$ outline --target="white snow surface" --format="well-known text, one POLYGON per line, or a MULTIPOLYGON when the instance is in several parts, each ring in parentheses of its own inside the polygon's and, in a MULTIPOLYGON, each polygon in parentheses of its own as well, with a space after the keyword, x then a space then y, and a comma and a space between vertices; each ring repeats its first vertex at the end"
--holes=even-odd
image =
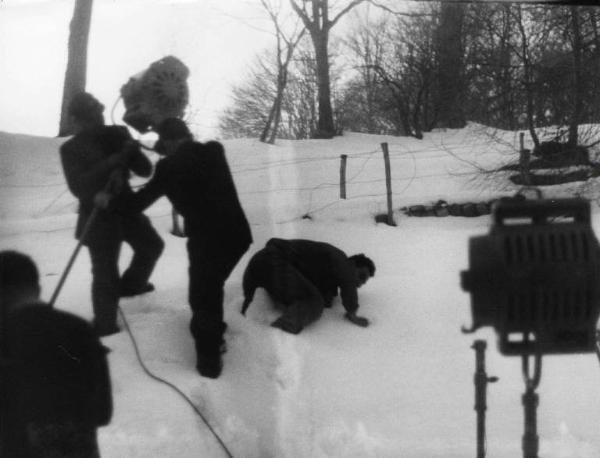
MULTIPOLYGON (((518 189, 507 180, 508 173, 484 173, 517 158, 518 133, 493 131, 471 123, 465 129, 434 131, 421 140, 349 133, 331 140, 279 141, 274 146, 247 139, 223 141, 244 209, 251 223, 254 242, 225 285, 226 347, 222 377, 212 381, 196 374, 193 342, 188 329, 186 240, 171 236, 170 204, 163 198, 147 211, 167 245, 153 275, 156 292, 120 302, 147 368, 175 385, 191 399, 235 457, 469 457, 476 452, 476 416, 474 405, 475 338, 487 340, 486 365, 488 375, 500 377, 498 382, 488 385, 486 449, 489 457, 521 457, 523 381, 520 358, 500 355, 493 330, 486 328, 465 336, 460 326, 470 324, 470 297, 460 286, 460 271, 468 268, 468 237, 488 233, 491 217, 406 217, 399 208, 444 199, 450 203, 477 202, 512 194, 518 189), (377 263, 376 276, 359 290, 360 314, 372 320, 369 328, 359 328, 345 320, 339 299, 317 322, 295 337, 268 326, 277 315, 265 292, 260 289, 245 318, 239 312, 242 301, 241 278, 248 258, 272 237, 317 239, 334 244, 350 255, 363 251, 377 263), (381 145, 389 143, 395 227, 375 222, 374 215, 386 212, 385 170, 381 145), (341 154, 347 154, 347 199, 340 199, 339 182, 341 154)), ((76 203, 65 184, 57 148, 64 140, 0 132, 0 249, 18 249, 34 257, 42 275, 43 298, 49 299, 76 243, 73 237, 76 203)), ((226 454, 199 416, 172 389, 150 378, 140 367, 127 331, 102 339, 109 349, 115 411, 111 424, 98 430, 102 457, 218 457, 226 454)), ((595 354, 544 357, 537 415, 541 457, 600 457, 600 367, 595 354)), ((90 319, 90 264, 87 252, 82 250, 55 306, 90 319)), ((546 197, 593 193, 596 184, 543 187, 546 197)), ((593 224, 596 229, 600 222, 597 205, 593 205, 593 224)), ((121 262, 125 266, 132 252, 124 245, 121 262)))

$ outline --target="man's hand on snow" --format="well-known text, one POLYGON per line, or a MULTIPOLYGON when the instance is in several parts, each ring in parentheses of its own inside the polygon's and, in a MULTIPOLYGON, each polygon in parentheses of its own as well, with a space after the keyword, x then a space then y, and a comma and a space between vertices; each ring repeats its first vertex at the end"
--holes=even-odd
POLYGON ((347 313, 346 312, 345 317, 354 324, 361 327, 367 327, 369 324, 369 320, 366 318, 355 315, 357 314, 351 313, 347 313))

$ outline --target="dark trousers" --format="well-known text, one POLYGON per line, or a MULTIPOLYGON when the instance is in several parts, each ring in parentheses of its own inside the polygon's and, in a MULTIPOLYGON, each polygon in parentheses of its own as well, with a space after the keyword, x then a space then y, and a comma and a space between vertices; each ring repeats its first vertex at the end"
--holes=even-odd
POLYGON ((86 241, 90 254, 92 266, 92 300, 95 326, 101 332, 109 332, 116 327, 117 310, 121 288, 136 288, 146 284, 164 248, 164 243, 145 215, 141 214, 133 214, 120 217, 116 223, 105 225, 106 221, 99 220, 97 229, 92 232, 90 239, 86 241), (121 276, 119 272, 119 255, 122 241, 129 244, 133 251, 133 257, 128 267, 121 276))
POLYGON ((224 284, 227 279, 243 255, 248 250, 248 245, 237 248, 229 247, 224 249, 202 239, 190 237, 187 243, 189 262, 189 301, 192 311, 190 330, 195 342, 198 357, 215 358, 219 356, 224 333, 226 326, 223 319, 224 284))
POLYGON ((300 332, 304 327, 321 317, 325 304, 323 296, 314 284, 310 281, 293 265, 285 257, 276 247, 268 246, 255 254, 248 264, 245 276, 244 283, 252 283, 252 288, 244 284, 244 293, 247 299, 252 299, 255 287, 263 287, 267 292, 277 307, 282 308, 283 314, 276 322, 286 329, 296 333, 300 332))

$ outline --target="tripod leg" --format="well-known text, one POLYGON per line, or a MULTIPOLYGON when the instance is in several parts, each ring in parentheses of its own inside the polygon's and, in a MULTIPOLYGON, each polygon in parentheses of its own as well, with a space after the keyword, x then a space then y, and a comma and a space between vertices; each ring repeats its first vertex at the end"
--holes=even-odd
POLYGON ((82 246, 84 241, 88 234, 90 229, 93 226, 99 210, 95 206, 92 212, 89 217, 79 238, 78 243, 71 256, 65 268, 49 302, 50 306, 53 306, 66 280, 82 246))

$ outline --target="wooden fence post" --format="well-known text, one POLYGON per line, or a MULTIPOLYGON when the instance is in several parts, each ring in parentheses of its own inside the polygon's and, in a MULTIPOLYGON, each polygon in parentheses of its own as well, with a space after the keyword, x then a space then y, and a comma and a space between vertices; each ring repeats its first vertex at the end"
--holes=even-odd
POLYGON ((341 155, 340 174, 340 198, 342 199, 346 199, 346 169, 347 157, 346 153, 341 155))
POLYGON ((525 135, 522 131, 520 134, 520 150, 519 163, 521 176, 523 185, 527 186, 531 186, 531 179, 529 170, 530 156, 530 150, 524 148, 524 137, 525 135))
POLYGON ((393 218, 392 201, 391 178, 391 170, 390 166, 388 144, 385 142, 380 144, 383 150, 385 166, 386 183, 387 197, 387 224, 391 226, 397 226, 393 218))

